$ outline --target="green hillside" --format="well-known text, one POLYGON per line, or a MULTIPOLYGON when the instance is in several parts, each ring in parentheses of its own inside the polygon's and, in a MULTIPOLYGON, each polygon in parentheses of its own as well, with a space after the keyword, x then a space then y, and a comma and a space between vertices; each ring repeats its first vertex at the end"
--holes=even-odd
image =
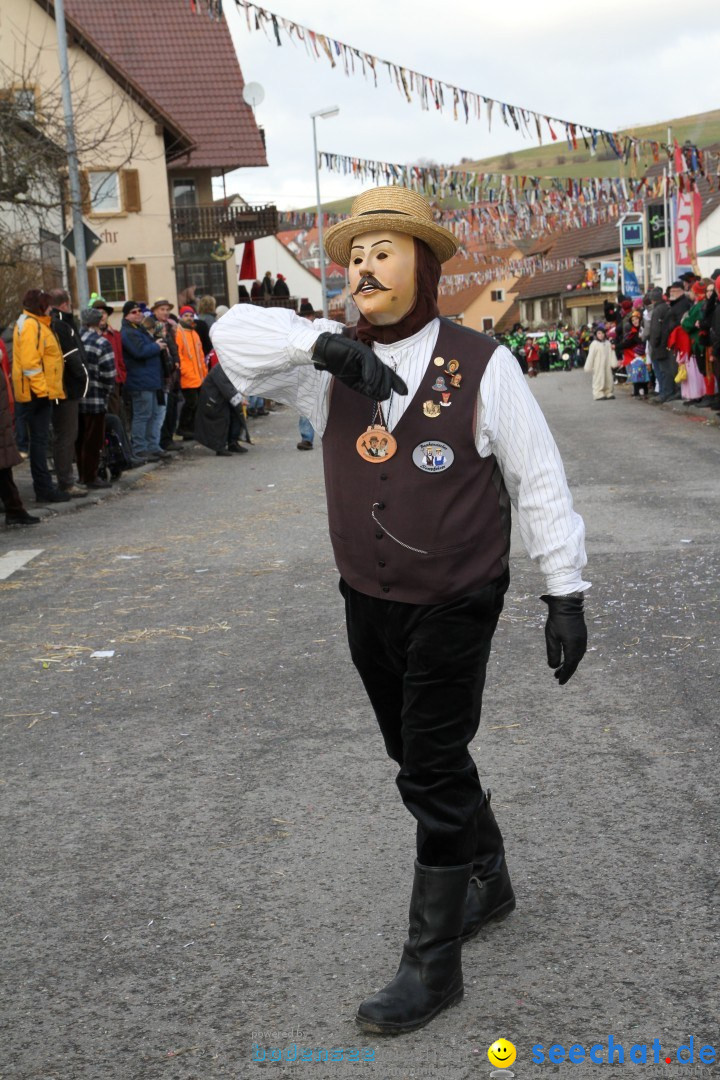
MULTIPOLYGON (((480 160, 463 159, 461 167, 486 172, 501 172, 519 175, 547 175, 567 177, 596 177, 642 175, 646 167, 653 164, 652 155, 638 167, 632 160, 626 167, 619 161, 611 150, 599 147, 594 157, 580 144, 577 150, 569 149, 565 140, 559 140, 555 143, 521 150, 480 160)), ((687 140, 702 148, 720 142, 720 109, 647 126, 623 129, 624 134, 666 143, 670 127, 672 137, 681 144, 687 140)))
MULTIPOLYGON (((653 164, 651 155, 646 161, 630 162, 627 167, 609 150, 599 147, 594 158, 582 145, 576 150, 568 149, 566 141, 559 138, 556 143, 514 151, 490 158, 478 159, 463 158, 456 167, 481 172, 501 172, 513 175, 529 175, 575 177, 641 176, 647 167, 653 164)), ((681 144, 688 139, 701 148, 720 143, 720 109, 650 125, 624 129, 622 133, 666 143, 670 127, 672 136, 681 144)), ((349 212, 353 197, 324 204, 326 212, 343 214, 349 212)), ((313 206, 304 208, 307 213, 316 210, 313 206)), ((448 199, 447 206, 460 205, 448 199)))

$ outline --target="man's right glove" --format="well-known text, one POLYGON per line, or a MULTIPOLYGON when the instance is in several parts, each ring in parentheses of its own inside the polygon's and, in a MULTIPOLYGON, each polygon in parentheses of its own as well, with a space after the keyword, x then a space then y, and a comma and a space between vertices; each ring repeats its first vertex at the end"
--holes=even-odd
POLYGON ((555 596, 543 594, 540 599, 548 605, 548 616, 545 628, 548 664, 555 669, 555 677, 562 686, 569 680, 576 670, 587 649, 587 632, 584 616, 584 600, 582 595, 555 596))
POLYGON ((338 334, 324 332, 318 337, 313 352, 314 365, 317 369, 328 371, 350 388, 377 401, 387 400, 393 391, 404 396, 409 392, 403 380, 377 357, 371 348, 363 343, 338 334))

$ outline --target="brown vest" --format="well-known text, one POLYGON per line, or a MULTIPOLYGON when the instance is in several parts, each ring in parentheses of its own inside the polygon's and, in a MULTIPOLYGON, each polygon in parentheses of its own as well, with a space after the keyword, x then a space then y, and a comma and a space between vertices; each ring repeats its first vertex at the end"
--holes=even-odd
POLYGON ((356 440, 372 422, 373 402, 333 379, 328 423, 322 441, 331 540, 339 572, 351 587, 369 596, 415 604, 438 604, 475 591, 501 575, 508 565, 510 538, 510 501, 495 457, 481 458, 475 444, 476 409, 480 380, 498 343, 489 337, 442 320, 438 340, 420 386, 393 431, 399 449, 391 459, 368 463, 356 451, 356 440), (425 402, 433 402, 440 414, 429 418, 423 410, 425 402), (460 374, 460 387, 451 382, 460 374))

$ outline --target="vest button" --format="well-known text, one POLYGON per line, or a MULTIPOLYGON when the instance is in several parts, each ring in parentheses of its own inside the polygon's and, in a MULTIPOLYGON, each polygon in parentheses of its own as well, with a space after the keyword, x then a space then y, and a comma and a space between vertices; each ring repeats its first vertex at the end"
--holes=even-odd
POLYGON ((382 510, 386 509, 385 508, 385 503, 383 502, 379 502, 377 505, 377 509, 382 510))
POLYGON ((386 565, 385 561, 381 561, 378 561, 378 565, 380 568, 384 568, 386 565))
POLYGON ((384 481, 388 479, 388 478, 387 474, 381 474, 380 477, 381 480, 384 481))
POLYGON ((375 535, 378 540, 383 538, 384 534, 382 531, 378 530, 375 535))
POLYGON ((382 591, 386 593, 387 593, 390 591, 390 587, 386 585, 384 586, 382 586, 382 591))

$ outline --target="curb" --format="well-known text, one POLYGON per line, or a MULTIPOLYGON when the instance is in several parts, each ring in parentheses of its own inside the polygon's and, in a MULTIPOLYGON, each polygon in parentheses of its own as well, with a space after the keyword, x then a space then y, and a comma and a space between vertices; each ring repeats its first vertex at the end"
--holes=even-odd
MULTIPOLYGON (((707 426, 713 426, 720 427, 720 413, 710 408, 705 408, 694 405, 684 405, 681 400, 676 400, 659 404, 654 404, 652 397, 646 404, 652 404, 654 408, 660 408, 666 411, 670 411, 677 415, 688 417, 704 421, 707 426)), ((629 399, 631 396, 628 389, 626 395, 629 399)), ((616 386, 615 391, 620 387, 616 386)))
MULTIPOLYGON (((160 467, 165 467, 163 462, 150 462, 145 465, 129 470, 125 470, 118 479, 113 482, 110 488, 89 492, 85 497, 72 499, 68 502, 52 504, 37 504, 32 500, 24 500, 26 508, 32 516, 38 517, 43 521, 48 520, 56 516, 77 512, 89 507, 97 505, 108 498, 120 495, 134 487, 142 478, 160 467)), ((17 525, 6 525, 0 516, 0 530, 7 531, 18 529, 17 525)))

